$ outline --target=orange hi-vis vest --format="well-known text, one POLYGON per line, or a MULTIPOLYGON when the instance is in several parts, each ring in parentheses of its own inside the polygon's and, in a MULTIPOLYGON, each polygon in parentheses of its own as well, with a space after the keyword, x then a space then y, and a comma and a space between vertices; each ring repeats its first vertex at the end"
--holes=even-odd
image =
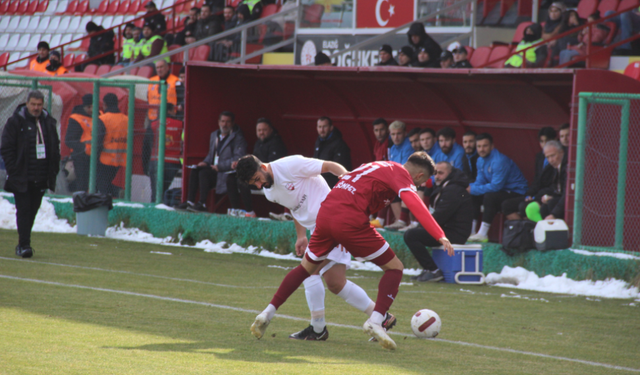
POLYGON ((46 70, 45 68, 45 73, 49 74, 53 76, 60 76, 64 74, 68 73, 68 71, 65 67, 61 66, 55 71, 46 70))
POLYGON ((90 156, 91 154, 92 127, 92 118, 88 116, 82 115, 77 113, 73 113, 70 117, 76 121, 81 125, 83 132, 80 141, 85 144, 85 153, 90 156))
POLYGON ((35 58, 30 61, 29 68, 29 70, 37 71, 45 73, 51 73, 46 70, 46 68, 49 64, 49 59, 45 60, 44 62, 40 63, 37 62, 37 58, 35 58))
MULTIPOLYGON (((179 120, 171 118, 166 118, 165 155, 165 162, 169 163, 180 164, 182 155, 182 142, 183 122, 179 120)), ((158 160, 159 127, 159 121, 152 121, 151 126, 154 135, 154 139, 151 160, 158 160)))
MULTIPOLYGON (((148 84, 148 104, 155 107, 149 108, 148 112, 148 116, 151 121, 157 120, 158 116, 158 108, 160 105, 161 100, 160 85, 156 84, 148 84)), ((177 102, 176 83, 180 80, 176 75, 170 74, 166 80, 168 86, 167 89, 167 103, 170 103, 177 106, 177 102)), ((150 79, 151 80, 159 81, 161 77, 155 76, 150 79)))
POLYGON ((108 112, 100 116, 100 118, 105 126, 106 131, 103 142, 103 148, 100 157, 100 162, 105 165, 120 167, 126 167, 128 122, 128 117, 121 113, 108 112))

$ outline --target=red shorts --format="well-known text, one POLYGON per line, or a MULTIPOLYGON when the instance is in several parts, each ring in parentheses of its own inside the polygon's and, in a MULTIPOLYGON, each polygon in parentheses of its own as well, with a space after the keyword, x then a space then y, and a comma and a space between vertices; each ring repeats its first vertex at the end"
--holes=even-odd
POLYGON ((316 221, 316 227, 311 237, 309 244, 309 250, 306 255, 312 262, 319 262, 325 260, 330 252, 339 244, 343 245, 354 257, 361 258, 372 262, 380 266, 386 264, 394 258, 395 254, 386 241, 369 223, 365 215, 359 215, 358 217, 341 215, 323 215, 323 211, 328 212, 321 209, 316 221), (361 217, 365 218, 364 222, 361 217))

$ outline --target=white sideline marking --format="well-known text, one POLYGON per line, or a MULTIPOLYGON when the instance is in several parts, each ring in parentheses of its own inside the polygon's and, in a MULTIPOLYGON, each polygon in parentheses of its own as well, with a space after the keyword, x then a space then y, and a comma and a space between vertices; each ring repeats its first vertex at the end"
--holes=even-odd
MULTIPOLYGON (((204 302, 181 299, 134 292, 70 284, 66 284, 57 282, 33 279, 17 277, 5 275, 0 275, 1 278, 20 281, 24 281, 57 286, 107 292, 125 295, 148 298, 166 301, 184 303, 198 305, 248 313, 259 314, 260 311, 235 307, 204 302)), ((506 352, 571 362, 594 366, 640 373, 640 369, 631 368, 589 361, 549 355, 544 354, 497 347, 459 341, 440 339, 430 339, 433 341, 459 345, 506 352)), ((277 317, 291 320, 308 322, 308 318, 300 318, 286 315, 276 314, 277 317)), ((331 323, 326 324, 330 326, 362 330, 362 327, 350 325, 331 323)), ((392 331, 388 334, 404 336, 409 336, 410 334, 392 331)))

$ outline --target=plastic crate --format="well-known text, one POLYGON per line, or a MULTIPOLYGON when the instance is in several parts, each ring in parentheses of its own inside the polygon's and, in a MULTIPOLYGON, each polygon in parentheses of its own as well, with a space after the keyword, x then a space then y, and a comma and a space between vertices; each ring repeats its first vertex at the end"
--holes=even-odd
POLYGON ((432 249, 432 256, 439 269, 444 273, 444 281, 448 283, 469 284, 484 284, 483 263, 483 252, 480 244, 475 245, 453 245, 454 249, 454 256, 449 256, 441 247, 432 249), (464 267, 463 264, 463 257, 464 259, 464 267))

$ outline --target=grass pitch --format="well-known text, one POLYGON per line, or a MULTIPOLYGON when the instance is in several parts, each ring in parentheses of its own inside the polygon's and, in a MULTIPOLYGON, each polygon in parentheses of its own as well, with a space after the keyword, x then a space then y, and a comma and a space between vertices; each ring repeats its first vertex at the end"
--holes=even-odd
MULTIPOLYGON (((278 311, 287 317, 275 317, 262 340, 257 340, 248 332, 254 316, 267 305, 288 269, 297 263, 246 255, 209 254, 200 250, 152 245, 70 235, 33 233, 34 258, 26 260, 15 257, 16 231, 0 230, 0 329, 0 374, 395 374, 623 374, 640 372, 640 306, 630 306, 630 300, 600 300, 490 287, 443 284, 402 285, 392 309, 399 321, 394 329, 398 350, 390 353, 367 340, 360 327, 367 318, 327 291, 326 312, 330 335, 327 342, 302 342, 288 339, 288 335, 307 326, 309 314, 302 288, 278 311), (437 340, 418 340, 410 334, 409 320, 414 312, 425 307, 435 310, 444 322, 437 340)), ((380 272, 348 271, 352 281, 362 286, 375 301, 380 272)))

